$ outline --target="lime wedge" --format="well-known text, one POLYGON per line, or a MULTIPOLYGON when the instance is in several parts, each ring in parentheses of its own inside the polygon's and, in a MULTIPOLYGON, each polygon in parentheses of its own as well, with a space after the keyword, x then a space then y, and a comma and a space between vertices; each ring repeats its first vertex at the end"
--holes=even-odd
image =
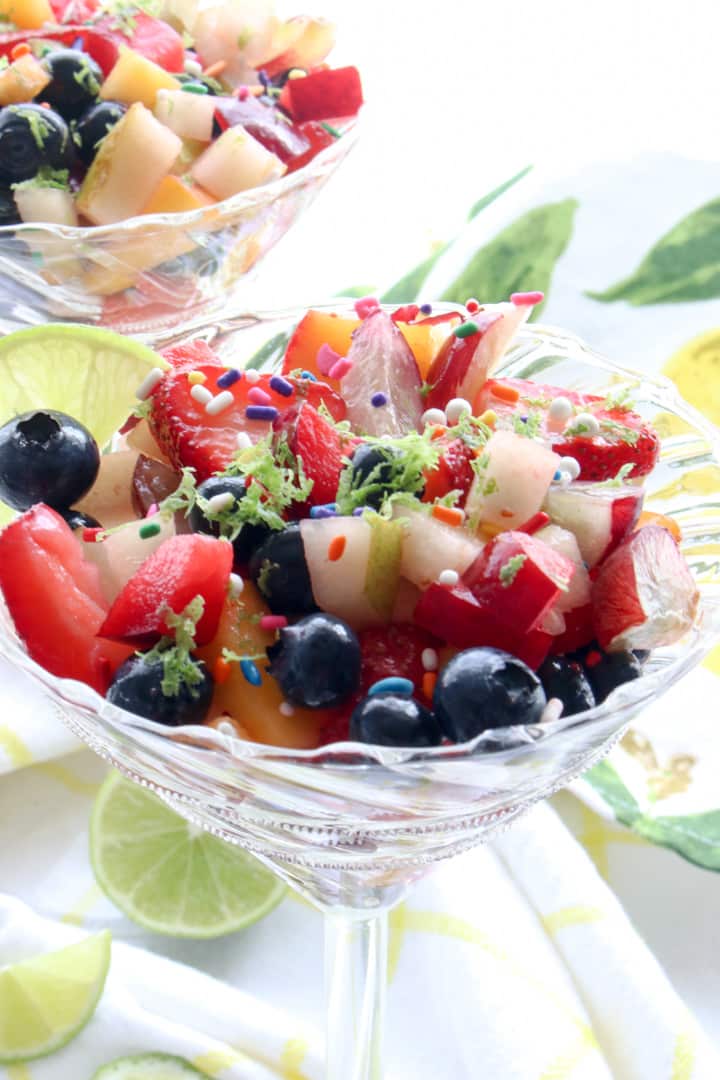
POLYGON ((120 1058, 100 1068, 93 1076, 91 1080, 199 1080, 208 1080, 208 1074, 200 1071, 182 1058, 162 1053, 150 1053, 120 1058))
POLYGON ((7 1064, 26 1061, 45 1056, 61 1048, 77 1035, 93 1015, 103 990, 110 962, 111 938, 108 931, 87 938, 69 947, 0 969, 0 1063, 7 1064))
POLYGON ((111 773, 103 784, 94 804, 90 828, 90 856, 96 879, 116 907, 144 928, 167 935, 192 938, 214 938, 240 929, 270 913, 287 891, 282 882, 256 859, 238 847, 221 840, 187 822, 146 789, 129 782, 116 773, 111 773))
POLYGON ((107 444, 137 402, 135 392, 152 367, 166 367, 165 361, 152 350, 131 339, 106 330, 68 324, 49 324, 14 332, 0 339, 0 425, 13 416, 37 408, 52 408, 74 417, 90 430, 101 447, 107 444))

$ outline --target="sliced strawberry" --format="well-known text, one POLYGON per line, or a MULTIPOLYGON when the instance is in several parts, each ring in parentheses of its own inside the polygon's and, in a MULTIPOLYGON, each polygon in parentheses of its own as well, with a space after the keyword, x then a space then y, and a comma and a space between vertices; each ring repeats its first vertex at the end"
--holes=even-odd
POLYGON ((188 534, 170 537, 148 557, 119 593, 98 632, 100 636, 144 646, 151 645, 161 636, 172 632, 165 621, 169 609, 179 615, 199 594, 204 600, 204 612, 196 628, 195 640, 198 645, 205 645, 215 635, 225 599, 233 561, 232 544, 201 534, 188 534))
POLYGON ((461 493, 457 505, 463 508, 474 477, 471 465, 475 452, 460 438, 442 443, 443 448, 437 466, 426 474, 426 480, 423 501, 432 502, 446 495, 453 490, 461 493))
POLYGON ((422 380, 416 359, 404 336, 388 314, 381 310, 376 310, 362 321, 353 334, 347 360, 351 367, 341 380, 341 391, 347 406, 347 416, 356 431, 376 436, 386 435, 401 436, 411 431, 420 429, 424 406, 421 394, 422 380))
MULTIPOLYGON (((272 375, 265 373, 253 384, 243 377, 227 388, 234 399, 232 404, 217 415, 208 414, 205 406, 191 396, 192 387, 185 369, 168 372, 153 393, 149 422, 152 433, 161 448, 176 467, 190 466, 196 470, 196 478, 201 481, 226 468, 237 452, 237 435, 245 432, 254 443, 271 432, 273 417, 262 419, 249 418, 246 411, 253 402, 249 396, 254 386, 269 395, 271 406, 276 410, 283 410, 294 400, 302 397, 317 407, 322 401, 334 417, 342 419, 345 405, 335 391, 321 383, 308 380, 287 380, 293 387, 293 395, 286 396, 271 386, 272 375)), ((217 382, 222 373, 213 361, 212 365, 194 364, 192 369, 206 376, 204 385, 215 396, 222 391, 217 382)))
POLYGON ((355 116, 363 103, 362 87, 358 70, 353 65, 344 68, 317 70, 302 78, 289 80, 285 88, 287 92, 286 98, 291 116, 298 122, 355 116))
POLYGON ((658 434, 629 408, 615 406, 607 408, 605 398, 597 395, 583 394, 558 387, 536 383, 526 380, 508 378, 486 381, 474 399, 474 411, 479 415, 489 408, 502 419, 535 414, 540 418, 539 434, 547 437, 557 455, 575 457, 581 468, 579 479, 585 481, 601 481, 615 477, 623 465, 633 464, 632 477, 639 477, 650 472, 658 459, 660 446, 658 434), (559 424, 549 418, 548 409, 554 399, 561 396, 567 398, 577 411, 591 413, 600 423, 599 436, 563 434, 559 424))
POLYGON ((542 623, 543 618, 558 598, 562 589, 567 588, 575 572, 575 565, 569 558, 548 546, 535 536, 517 531, 511 531, 499 534, 489 542, 463 576, 463 583, 486 610, 488 619, 494 623, 503 623, 519 634, 535 629, 542 623))
POLYGON ((538 629, 523 633, 494 619, 487 605, 481 602, 462 584, 450 588, 434 583, 422 595, 415 612, 414 618, 417 624, 436 634, 445 641, 461 650, 482 645, 502 649, 521 659, 532 668, 537 668, 546 657, 554 640, 551 635, 538 629))
POLYGON ((282 413, 275 422, 275 431, 286 433, 290 449, 302 464, 304 475, 314 483, 309 498, 300 516, 306 516, 307 507, 335 502, 340 475, 347 452, 346 446, 337 429, 325 420, 307 400, 282 413))
POLYGON ((519 303, 508 302, 495 305, 489 305, 471 318, 476 331, 464 337, 464 328, 459 327, 450 335, 433 362, 426 377, 431 388, 426 403, 427 408, 444 408, 452 398, 460 397, 472 402, 490 373, 504 353, 519 328, 527 319, 534 305, 528 303, 519 303))
POLYGON ((101 693, 106 691, 112 673, 132 650, 95 638, 109 608, 102 594, 97 567, 84 560, 80 544, 67 524, 55 511, 42 504, 38 504, 0 532, 0 586, 19 635, 23 640, 31 657, 53 675, 83 681, 101 693))
POLYGON ((188 371, 205 366, 220 367, 224 366, 218 355, 214 352, 206 342, 201 339, 196 339, 191 341, 168 347, 162 350, 160 354, 177 371, 188 371))
POLYGON ((691 627, 697 607, 699 595, 694 578, 674 539, 669 532, 660 526, 649 525, 637 531, 610 555, 600 567, 592 589, 593 620, 596 637, 601 647, 612 652, 635 649, 650 649, 674 643, 691 627))
POLYGON ((109 74, 117 59, 122 48, 130 48, 170 72, 182 72, 184 68, 185 50, 181 36, 166 22, 140 11, 134 11, 132 17, 132 27, 122 27, 115 16, 109 15, 84 28, 84 48, 100 66, 105 76, 109 74))

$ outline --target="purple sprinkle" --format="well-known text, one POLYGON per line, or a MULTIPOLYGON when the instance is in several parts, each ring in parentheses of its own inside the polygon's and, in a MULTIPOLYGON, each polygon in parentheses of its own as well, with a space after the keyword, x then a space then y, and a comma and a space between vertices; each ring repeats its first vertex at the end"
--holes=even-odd
POLYGON ((242 378, 242 374, 239 370, 231 368, 229 369, 217 379, 217 386, 222 389, 227 389, 242 378))
POLYGON ((337 503, 329 503, 316 506, 310 508, 310 517, 316 519, 328 518, 337 516, 337 503))
POLYGON ((386 405, 388 400, 386 395, 381 392, 376 392, 371 398, 371 402, 372 406, 378 408, 386 405))
POLYGON ((526 423, 528 419, 528 416, 526 415, 521 415, 520 418, 521 422, 526 423))
POLYGON ((425 303, 420 306, 420 312, 424 315, 430 315, 432 312, 432 305, 428 303, 425 303))
POLYGON ((279 375, 273 375, 270 380, 270 388, 284 397, 288 397, 292 396, 294 389, 293 384, 279 375))
POLYGON ((84 45, 84 41, 82 35, 81 37, 76 38, 71 47, 74 50, 83 50, 84 45))
POLYGON ((365 510, 365 507, 357 507, 352 511, 352 516, 357 517, 362 516, 365 510))
POLYGON ((274 421, 278 415, 278 411, 274 406, 258 405, 248 405, 245 410, 245 415, 248 420, 274 421))
POLYGON ((260 69, 257 73, 258 79, 262 86, 267 90, 271 82, 270 78, 267 73, 264 69, 260 69))

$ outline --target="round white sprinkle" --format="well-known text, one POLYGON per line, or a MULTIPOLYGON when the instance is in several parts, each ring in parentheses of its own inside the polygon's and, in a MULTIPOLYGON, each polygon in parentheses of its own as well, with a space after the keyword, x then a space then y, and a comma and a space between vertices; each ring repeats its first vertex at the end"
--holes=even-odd
POLYGON ((218 415, 232 406, 235 400, 233 395, 229 390, 225 390, 210 399, 205 406, 205 410, 208 415, 218 415))
POLYGON ((164 371, 158 367, 153 367, 135 391, 135 396, 140 400, 146 400, 164 376, 164 371))
POLYGON ((232 723, 226 720, 222 720, 218 723, 217 728, 218 732, 226 736, 235 736, 237 733, 232 723))
POLYGON ((187 59, 184 64, 184 69, 187 74, 194 76, 198 76, 202 75, 202 66, 196 61, 191 59, 187 59))
POLYGON ((589 437, 593 437, 599 434, 600 430, 600 426, 596 417, 589 413, 579 413, 566 425, 566 429, 576 430, 580 434, 589 437))
POLYGON ((459 575, 454 569, 445 569, 438 575, 438 584, 446 586, 455 586, 459 580, 459 575))
POLYGON ((235 502, 235 498, 231 492, 224 492, 212 496, 208 501, 208 508, 211 513, 219 513, 228 508, 235 502))
POLYGON ((229 586, 231 597, 236 598, 243 592, 244 586, 244 581, 242 577, 235 573, 230 573, 229 586))
POLYGON ((293 705, 286 701, 284 701, 279 705, 279 710, 282 715, 288 717, 294 715, 295 710, 293 705))
POLYGON ((255 369, 247 369, 244 373, 246 381, 251 385, 257 383, 260 379, 260 373, 255 369))
POLYGON ((565 456, 560 459, 558 467, 560 471, 564 472, 569 474, 571 479, 574 480, 579 476, 581 469, 579 462, 574 458, 569 456, 565 456))
POLYGON ((431 648, 425 648, 422 652, 421 658, 424 670, 427 671, 433 671, 437 670, 438 664, 438 655, 435 649, 431 648))
POLYGON ((423 425, 445 425, 447 421, 446 415, 443 410, 436 408, 431 408, 424 412, 421 418, 423 425))
POLYGON ((236 437, 236 444, 239 450, 249 449, 253 444, 251 439, 247 432, 239 432, 236 437))
POLYGON ((453 398, 447 404, 445 408, 446 417, 449 424, 453 425, 457 423, 463 415, 472 413, 472 407, 469 401, 463 398, 453 398))
POLYGON ((548 412, 549 417, 555 420, 568 420, 573 414, 573 405, 565 396, 559 396, 552 401, 549 407, 548 412))
POLYGON ((207 405, 212 399, 213 395, 206 387, 201 384, 196 384, 191 387, 190 396, 197 402, 202 405, 207 405))
POLYGON ((563 702, 558 698, 550 698, 547 702, 545 707, 540 717, 540 723, 546 723, 555 721, 562 715, 564 708, 563 702))

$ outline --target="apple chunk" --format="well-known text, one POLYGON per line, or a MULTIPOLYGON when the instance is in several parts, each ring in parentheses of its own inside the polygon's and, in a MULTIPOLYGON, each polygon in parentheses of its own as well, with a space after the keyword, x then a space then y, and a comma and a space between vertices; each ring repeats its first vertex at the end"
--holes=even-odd
POLYGON ((621 544, 603 563, 593 585, 592 596, 594 629, 600 646, 610 652, 634 649, 649 649, 674 643, 691 627, 696 613, 699 595, 692 573, 670 533, 660 526, 650 525, 639 530, 621 544))

